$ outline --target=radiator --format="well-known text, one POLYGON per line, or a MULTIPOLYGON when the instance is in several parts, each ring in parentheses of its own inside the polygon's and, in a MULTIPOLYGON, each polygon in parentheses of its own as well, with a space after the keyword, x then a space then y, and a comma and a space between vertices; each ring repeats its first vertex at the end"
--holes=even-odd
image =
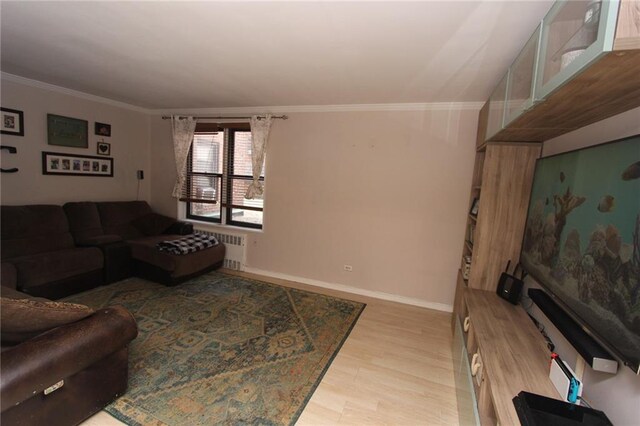
POLYGON ((246 235, 238 234, 215 232, 203 229, 196 228, 197 231, 205 234, 214 236, 220 243, 224 244, 226 249, 223 267, 229 269, 239 271, 244 271, 246 255, 246 235))

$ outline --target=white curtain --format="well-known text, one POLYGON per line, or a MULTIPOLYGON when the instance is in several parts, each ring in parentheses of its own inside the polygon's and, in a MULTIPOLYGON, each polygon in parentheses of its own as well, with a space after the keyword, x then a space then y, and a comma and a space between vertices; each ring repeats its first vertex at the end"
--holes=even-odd
POLYGON ((177 176, 172 195, 176 198, 180 198, 186 177, 188 153, 192 143, 196 125, 196 120, 192 117, 184 117, 172 116, 172 129, 177 176))
POLYGON ((252 116, 250 122, 252 137, 252 169, 253 179, 247 190, 245 197, 247 199, 253 199, 263 194, 263 186, 259 179, 264 162, 266 147, 271 125, 273 120, 271 115, 269 113, 264 117, 252 116))

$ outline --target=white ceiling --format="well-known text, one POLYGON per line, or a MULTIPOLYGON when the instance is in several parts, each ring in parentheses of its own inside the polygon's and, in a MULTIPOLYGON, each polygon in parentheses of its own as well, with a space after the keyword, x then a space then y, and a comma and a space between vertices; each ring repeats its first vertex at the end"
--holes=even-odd
POLYGON ((318 2, 48 2, 1 1, 1 71, 150 109, 448 102, 484 101, 492 89, 552 4, 551 0, 532 1, 318 2))

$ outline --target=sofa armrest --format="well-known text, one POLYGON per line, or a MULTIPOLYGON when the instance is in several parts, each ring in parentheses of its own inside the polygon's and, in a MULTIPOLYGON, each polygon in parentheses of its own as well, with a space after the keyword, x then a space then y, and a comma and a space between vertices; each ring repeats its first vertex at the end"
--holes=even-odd
POLYGON ((162 233, 168 235, 188 235, 193 233, 193 225, 190 223, 177 221, 162 233))
POLYGON ((137 336, 137 326, 134 318, 126 309, 120 306, 98 309, 93 315, 80 321, 53 329, 0 353, 0 403, 2 411, 22 402, 65 378, 83 370, 94 363, 110 355, 124 347, 137 336))
POLYGON ((0 285, 12 289, 17 289, 17 271, 14 265, 10 263, 6 262, 2 262, 0 265, 0 285))

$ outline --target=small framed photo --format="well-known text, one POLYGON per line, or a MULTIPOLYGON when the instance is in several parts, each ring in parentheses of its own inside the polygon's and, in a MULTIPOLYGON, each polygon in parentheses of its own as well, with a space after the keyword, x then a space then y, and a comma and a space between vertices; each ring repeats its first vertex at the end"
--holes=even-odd
POLYGON ((472 204, 471 208, 470 213, 472 216, 477 216, 479 208, 479 198, 474 198, 472 204))
POLYGON ((113 177, 113 158, 109 158, 62 153, 46 152, 42 152, 42 174, 47 175, 87 176, 113 177))
POLYGON ((110 147, 111 147, 110 143, 102 142, 98 142, 97 145, 97 154, 99 155, 106 156, 110 156, 110 147))
POLYGON ((0 123, 0 133, 3 134, 19 136, 24 136, 24 115, 22 111, 5 108, 0 107, 1 122, 0 123))
POLYGON ((109 137, 111 136, 111 126, 110 124, 95 122, 94 131, 95 135, 109 137))

